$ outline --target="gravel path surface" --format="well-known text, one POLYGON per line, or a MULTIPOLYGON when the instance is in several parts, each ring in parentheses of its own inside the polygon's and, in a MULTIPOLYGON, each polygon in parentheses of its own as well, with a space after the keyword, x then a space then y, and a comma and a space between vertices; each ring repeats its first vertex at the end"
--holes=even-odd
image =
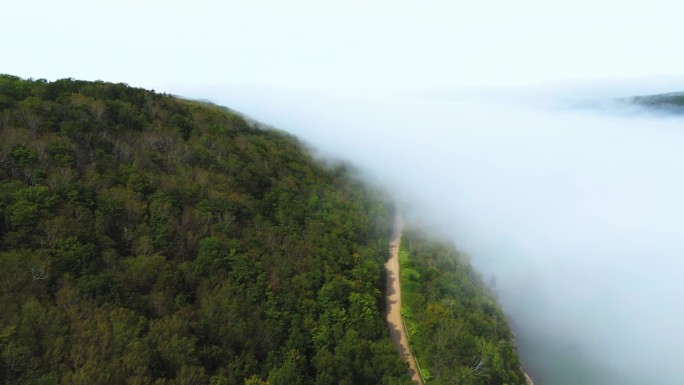
POLYGON ((418 370, 415 358, 411 352, 407 334, 401 315, 401 292, 399 274, 399 261, 398 257, 403 223, 398 215, 395 219, 393 233, 390 242, 390 258, 385 265, 387 274, 386 299, 386 306, 387 312, 386 316, 392 339, 398 352, 401 356, 409 365, 409 370, 414 383, 420 385, 424 385, 422 379, 418 370))

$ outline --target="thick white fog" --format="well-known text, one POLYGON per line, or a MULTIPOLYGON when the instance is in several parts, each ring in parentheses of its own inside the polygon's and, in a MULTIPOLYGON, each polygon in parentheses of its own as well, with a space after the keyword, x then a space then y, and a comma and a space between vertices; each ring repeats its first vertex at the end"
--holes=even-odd
POLYGON ((192 90, 259 120, 295 134, 316 149, 320 156, 348 160, 361 169, 371 180, 388 188, 403 206, 407 216, 442 233, 468 254, 488 283, 493 276, 497 294, 515 330, 522 359, 537 384, 675 384, 683 378, 684 325, 680 303, 684 295, 684 119, 650 113, 604 99, 602 103, 570 97, 556 98, 553 93, 518 94, 426 92, 409 95, 361 93, 326 95, 310 91, 259 89, 192 90))

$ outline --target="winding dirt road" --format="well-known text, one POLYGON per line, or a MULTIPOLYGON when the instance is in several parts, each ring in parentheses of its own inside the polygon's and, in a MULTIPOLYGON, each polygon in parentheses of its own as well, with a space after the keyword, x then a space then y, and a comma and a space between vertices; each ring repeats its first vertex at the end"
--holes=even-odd
POLYGON ((418 385, 425 385, 419 372, 415 358, 410 349, 407 333, 401 315, 401 294, 398 256, 403 224, 398 214, 395 218, 393 231, 389 246, 390 248, 390 258, 385 265, 387 275, 386 298, 386 317, 390 331, 391 337, 398 352, 403 360, 409 364, 409 371, 414 383, 418 385))

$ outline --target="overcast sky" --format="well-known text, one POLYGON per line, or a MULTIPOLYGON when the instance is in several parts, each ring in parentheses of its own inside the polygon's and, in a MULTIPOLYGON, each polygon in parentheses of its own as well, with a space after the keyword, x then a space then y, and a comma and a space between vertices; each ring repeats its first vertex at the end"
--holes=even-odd
POLYGON ((26 77, 100 79, 171 91, 178 85, 229 84, 337 88, 365 88, 472 85, 530 85, 563 81, 684 75, 684 52, 681 47, 683 3, 673 0, 626 1, 592 0, 385 1, 258 0, 242 1, 148 1, 25 0, 4 2, 0 31, 0 71, 26 77))

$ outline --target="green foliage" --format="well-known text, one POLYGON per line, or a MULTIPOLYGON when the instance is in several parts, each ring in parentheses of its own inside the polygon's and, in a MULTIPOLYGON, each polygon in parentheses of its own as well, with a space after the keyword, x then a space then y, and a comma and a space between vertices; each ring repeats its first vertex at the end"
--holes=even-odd
POLYGON ((20 144, 19 144, 14 147, 10 153, 11 156, 18 166, 27 166, 33 163, 37 159, 37 155, 35 151, 33 151, 25 146, 20 144))
POLYGON ((0 381, 10 384, 411 384, 405 368, 392 346, 382 316, 381 266, 386 258, 390 218, 389 208, 350 176, 345 168, 319 165, 292 137, 280 132, 260 129, 229 110, 117 84, 63 79, 53 82, 0 75, 0 338, 0 381))
POLYGON ((400 252, 400 270, 402 290, 402 312, 407 326, 412 348, 429 384, 456 384, 483 385, 526 384, 514 346, 512 334, 494 296, 471 267, 466 257, 443 243, 429 240, 422 234, 410 230, 403 236, 400 252))
MULTIPOLYGON (((0 75, 0 368, 0 380, 7 384, 272 384, 411 384, 407 369, 394 350, 383 317, 382 264, 386 260, 390 218, 389 207, 353 178, 344 166, 324 166, 314 161, 296 140, 281 132, 261 129, 228 109, 184 100, 119 84, 63 79, 53 82, 0 75)), ((519 384, 522 378, 504 316, 477 277, 454 251, 423 241, 413 233, 411 254, 402 253, 402 283, 407 321, 420 361, 425 363, 432 383, 519 384)))

